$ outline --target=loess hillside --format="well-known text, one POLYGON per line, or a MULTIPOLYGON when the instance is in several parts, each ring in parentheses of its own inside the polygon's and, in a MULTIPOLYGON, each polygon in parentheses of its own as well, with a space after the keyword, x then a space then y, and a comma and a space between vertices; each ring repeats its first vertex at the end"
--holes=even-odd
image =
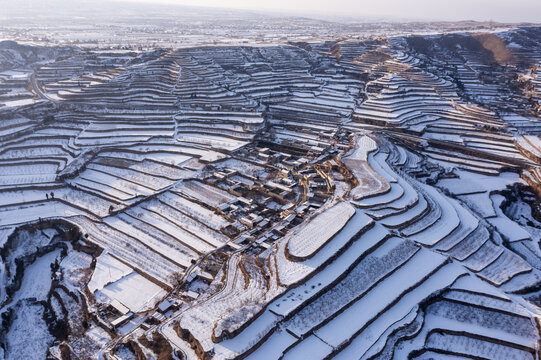
POLYGON ((524 26, 489 32, 391 36, 220 46, 205 45, 155 50, 21 45, 11 41, 0 42, 0 359, 502 359, 541 359, 541 28, 524 26))

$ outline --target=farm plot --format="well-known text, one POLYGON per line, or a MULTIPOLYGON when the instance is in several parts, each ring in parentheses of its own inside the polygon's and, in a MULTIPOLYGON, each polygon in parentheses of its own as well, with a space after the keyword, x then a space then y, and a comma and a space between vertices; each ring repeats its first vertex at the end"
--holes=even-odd
POLYGON ((289 240, 287 250, 287 256, 296 261, 301 261, 312 257, 345 226, 355 213, 354 207, 346 202, 342 202, 325 211, 317 216, 305 226, 294 233, 289 240))
POLYGON ((200 201, 204 202, 212 207, 216 208, 225 203, 232 201, 235 197, 222 189, 197 181, 186 181, 175 187, 171 190, 190 199, 194 199, 196 201, 200 201))
POLYGON ((426 308, 423 325, 419 332, 409 339, 405 338, 395 352, 395 356, 401 357, 416 353, 421 354, 427 351, 434 351, 438 353, 450 353, 463 357, 473 357, 501 359, 513 358, 520 359, 534 358, 533 353, 536 347, 534 326, 530 313, 520 305, 516 304, 502 292, 473 276, 469 275, 460 279, 439 299, 433 302, 426 308))
POLYGON ((136 313, 151 309, 166 295, 166 291, 162 288, 136 272, 132 272, 128 274, 96 291, 95 296, 96 300, 102 303, 110 303, 115 300, 125 306, 131 311, 136 313))
POLYGON ((359 160, 351 158, 344 158, 343 162, 352 172, 355 177, 358 181, 359 185, 353 189, 352 188, 351 194, 354 200, 359 200, 390 191, 391 187, 388 181, 377 173, 370 165, 367 161, 359 160))
MULTIPOLYGON (((261 300, 262 296, 256 296, 241 307, 231 311, 222 318, 229 319, 226 323, 222 323, 216 327, 221 329, 226 324, 233 334, 224 339, 216 338, 215 343, 209 342, 210 335, 208 326, 196 327, 193 321, 184 324, 191 335, 192 328, 195 336, 205 351, 214 350, 217 358, 228 358, 248 351, 254 340, 254 329, 257 329, 259 339, 276 324, 276 313, 289 312, 301 307, 303 303, 313 297, 323 288, 334 280, 337 272, 344 272, 361 254, 377 244, 381 244, 386 234, 382 228, 375 229, 369 229, 370 219, 358 212, 348 223, 330 242, 312 258, 303 262, 290 262, 283 254, 288 240, 282 240, 280 247, 276 250, 283 255, 278 260, 272 252, 264 260, 263 265, 268 275, 267 280, 267 287, 264 291, 266 302, 273 300, 272 311, 264 310, 261 300), (297 269, 295 277, 298 287, 293 288, 280 298, 276 298, 284 293, 287 285, 285 277, 281 276, 278 269, 285 270, 285 263, 278 267, 278 262, 286 262, 297 269), (345 246, 344 254, 336 260, 332 261, 332 255, 345 246), (332 262, 324 267, 320 266, 328 261, 332 262), (305 284, 303 278, 310 278, 305 284), (287 299, 286 304, 280 299, 287 299), (187 327, 191 322, 193 327, 187 327), (362 241, 365 236, 366 240, 362 241)), ((235 256, 229 260, 225 277, 223 290, 203 302, 202 309, 209 307, 219 311, 230 308, 229 303, 241 301, 245 295, 240 293, 234 296, 230 295, 239 292, 247 281, 245 271, 234 263, 239 258, 235 256)), ((259 283, 250 281, 246 290, 259 283)), ((199 318, 203 318, 204 314, 200 314, 199 318)))

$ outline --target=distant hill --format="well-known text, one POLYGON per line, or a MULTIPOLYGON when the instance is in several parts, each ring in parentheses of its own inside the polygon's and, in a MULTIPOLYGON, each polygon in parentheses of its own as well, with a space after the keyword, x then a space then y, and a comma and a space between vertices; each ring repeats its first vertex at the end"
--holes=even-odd
POLYGON ((0 71, 8 70, 17 67, 23 66, 40 61, 53 58, 57 58, 64 55, 71 54, 74 50, 74 48, 68 47, 49 47, 35 46, 20 44, 14 41, 8 40, 0 41, 0 71))
POLYGON ((442 48, 452 53, 456 53, 462 49, 466 49, 477 53, 486 65, 488 65, 496 63, 500 65, 516 65, 526 63, 527 59, 520 58, 511 53, 504 40, 492 33, 475 33, 471 34, 447 34, 435 37, 429 36, 411 36, 407 38, 407 43, 413 50, 431 57, 436 56, 442 48))

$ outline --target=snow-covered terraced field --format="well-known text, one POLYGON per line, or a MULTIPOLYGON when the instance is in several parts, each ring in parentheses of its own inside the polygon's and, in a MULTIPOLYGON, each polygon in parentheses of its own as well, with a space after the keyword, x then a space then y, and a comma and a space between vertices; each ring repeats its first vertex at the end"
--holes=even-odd
POLYGON ((330 240, 344 227, 355 213, 355 209, 349 204, 345 202, 338 204, 318 215, 313 219, 304 227, 298 231, 293 233, 289 240, 287 250, 287 255, 293 259, 298 260, 304 260, 312 257, 330 240))
POLYGON ((539 96, 540 30, 534 26, 481 34, 460 33, 324 40, 312 39, 265 44, 187 46, 180 48, 83 50, 73 46, 58 56, 0 72, 0 315, 0 356, 31 353, 16 341, 32 321, 37 331, 30 338, 38 358, 174 359, 540 359, 541 210, 541 153, 539 96), (509 51, 506 63, 485 46, 492 44, 509 51))

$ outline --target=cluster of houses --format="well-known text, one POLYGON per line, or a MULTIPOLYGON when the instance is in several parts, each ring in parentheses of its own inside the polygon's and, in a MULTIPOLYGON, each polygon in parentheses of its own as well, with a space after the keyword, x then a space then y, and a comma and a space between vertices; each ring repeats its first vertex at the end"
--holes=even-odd
MULTIPOLYGON (((171 295, 160 302, 157 307, 144 317, 135 318, 135 313, 114 298, 110 303, 98 304, 97 314, 102 325, 111 331, 116 332, 121 328, 133 320, 137 322, 139 326, 145 330, 149 329, 153 326, 159 324, 179 309, 186 303, 193 301, 199 297, 199 292, 187 289, 175 295, 171 295)), ((209 284, 213 279, 212 275, 203 271, 199 268, 192 272, 187 280, 188 283, 197 278, 209 284)))
POLYGON ((331 157, 338 151, 334 148, 314 159, 290 154, 264 147, 254 146, 247 150, 247 160, 265 169, 266 176, 254 176, 228 168, 220 168, 207 175, 204 181, 214 186, 226 189, 237 197, 215 208, 217 213, 230 220, 231 224, 223 230, 234 242, 240 246, 251 244, 257 249, 261 250, 266 249, 277 240, 286 234, 288 230, 302 222, 309 214, 323 205, 333 190, 333 180, 331 175, 327 175, 325 171, 335 170, 337 165, 331 157))

